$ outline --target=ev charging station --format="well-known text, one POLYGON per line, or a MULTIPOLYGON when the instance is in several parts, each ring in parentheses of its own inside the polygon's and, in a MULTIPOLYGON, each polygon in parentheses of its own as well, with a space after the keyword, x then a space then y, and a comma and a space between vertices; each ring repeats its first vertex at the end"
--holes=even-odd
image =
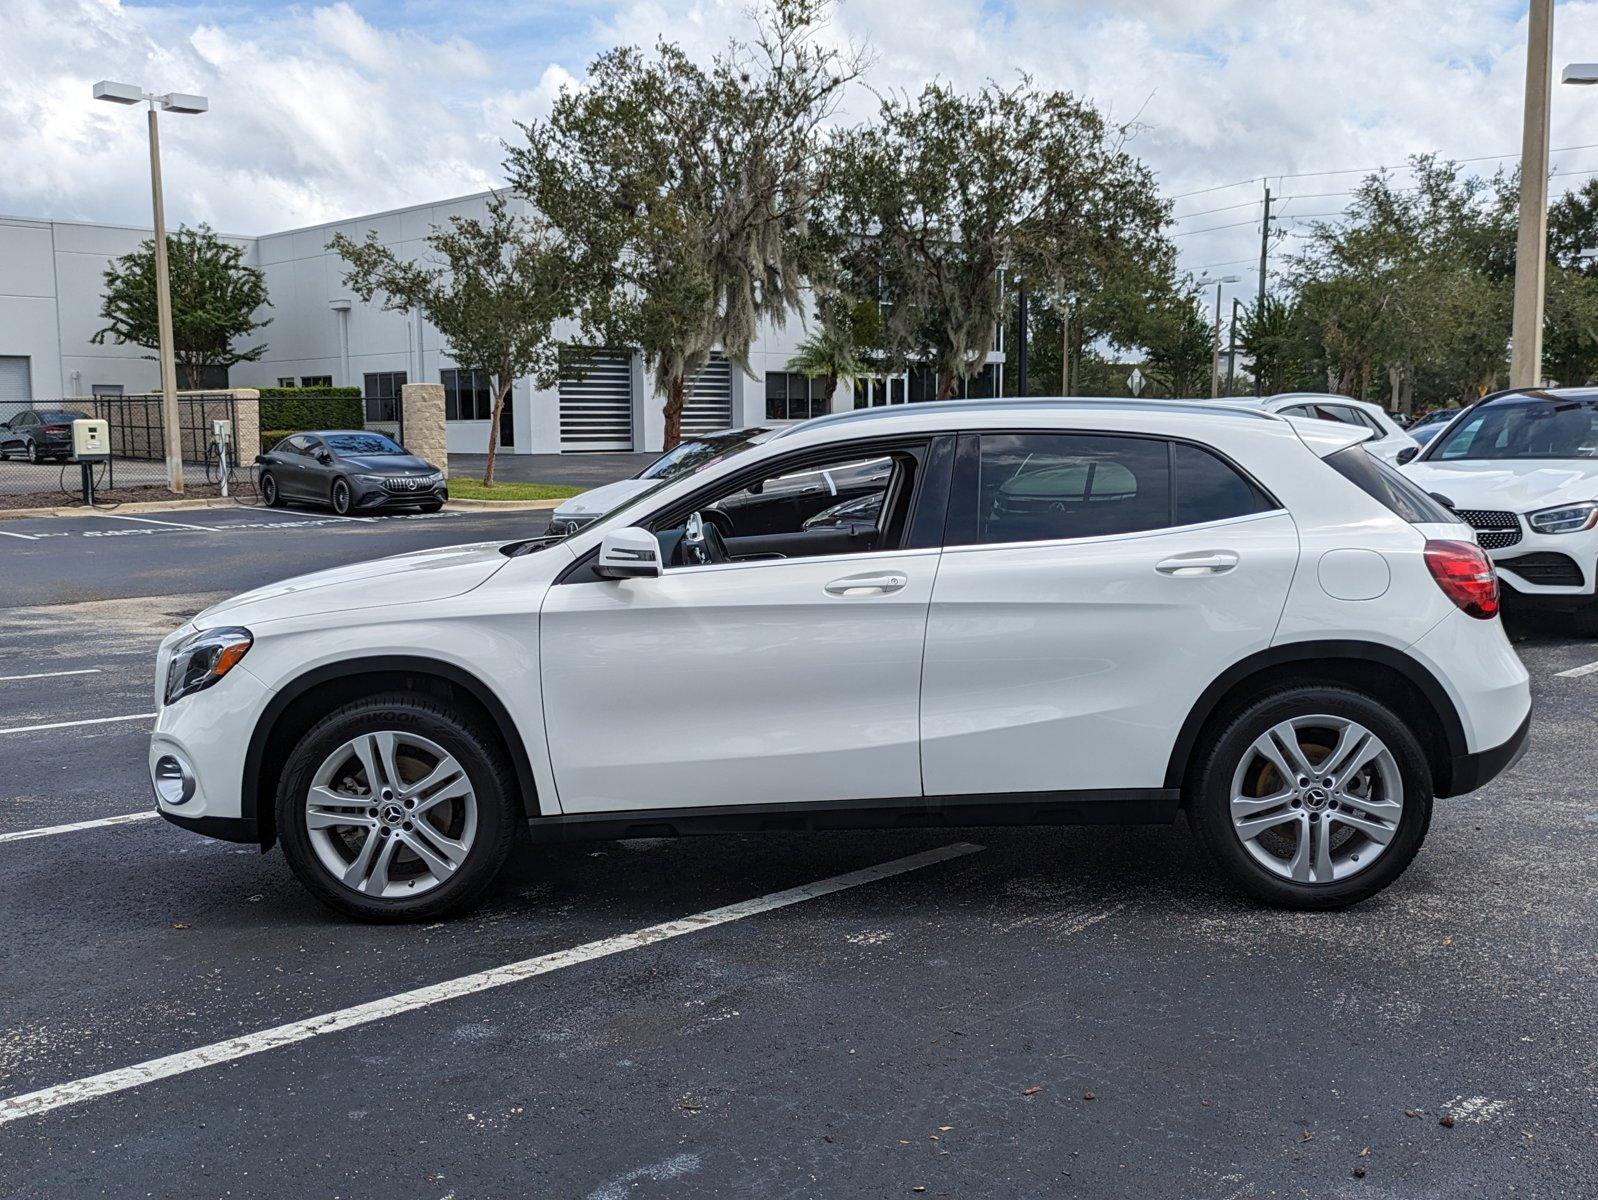
POLYGON ((79 418, 72 422, 72 438, 73 460, 80 465, 82 498, 85 505, 92 506, 94 485, 93 472, 96 465, 108 461, 110 457, 109 432, 108 422, 103 419, 79 418))
POLYGON ((213 419, 211 423, 213 443, 217 449, 219 457, 219 474, 221 494, 224 498, 229 497, 229 454, 232 438, 232 421, 228 419, 213 419))

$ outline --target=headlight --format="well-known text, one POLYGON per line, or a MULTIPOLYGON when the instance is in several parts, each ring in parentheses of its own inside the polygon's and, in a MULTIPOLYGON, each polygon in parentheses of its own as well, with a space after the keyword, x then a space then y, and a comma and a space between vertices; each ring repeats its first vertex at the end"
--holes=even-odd
POLYGON ((378 486, 382 485, 386 482, 387 477, 379 475, 358 474, 353 477, 359 481, 378 486))
POLYGON ((1583 531, 1591 529, 1598 523, 1598 501, 1546 509, 1532 513, 1527 518, 1532 529, 1540 533, 1553 534, 1583 531))
POLYGON ((174 647, 168 668, 164 694, 165 703, 170 704, 183 697, 211 686, 224 677, 245 655, 253 643, 253 637, 249 630, 239 627, 227 627, 197 632, 174 647))

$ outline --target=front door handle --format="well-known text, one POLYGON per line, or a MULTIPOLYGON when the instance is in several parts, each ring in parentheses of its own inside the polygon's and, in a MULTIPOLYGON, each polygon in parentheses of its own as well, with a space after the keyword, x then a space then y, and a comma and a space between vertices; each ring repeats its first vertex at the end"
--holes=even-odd
POLYGON ((1160 573, 1176 577, 1181 577, 1222 574, 1236 568, 1240 557, 1233 551, 1214 551, 1179 555, 1160 561, 1155 568, 1160 573))
POLYGON ((824 590, 830 595, 844 597, 889 594, 902 590, 908 583, 908 576, 897 573, 853 575, 825 584, 824 590))

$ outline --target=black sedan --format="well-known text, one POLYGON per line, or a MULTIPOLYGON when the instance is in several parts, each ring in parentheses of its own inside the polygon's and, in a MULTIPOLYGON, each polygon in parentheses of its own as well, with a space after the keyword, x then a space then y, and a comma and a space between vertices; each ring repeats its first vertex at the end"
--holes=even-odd
POLYGON ((368 431, 318 431, 295 434, 277 443, 268 453, 258 456, 260 494, 264 503, 275 508, 291 501, 327 504, 338 514, 402 507, 437 512, 449 496, 442 471, 380 433, 368 431))
POLYGON ((85 413, 73 410, 36 410, 28 409, 17 413, 0 425, 0 460, 17 454, 31 462, 53 459, 65 460, 72 455, 72 421, 87 418, 85 413))

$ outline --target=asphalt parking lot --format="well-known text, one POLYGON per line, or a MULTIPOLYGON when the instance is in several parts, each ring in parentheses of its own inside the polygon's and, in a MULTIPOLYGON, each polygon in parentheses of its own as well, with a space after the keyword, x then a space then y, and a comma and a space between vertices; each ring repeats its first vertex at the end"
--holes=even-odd
POLYGON ((1511 621, 1537 697, 1530 752, 1515 770, 1472 796, 1439 803, 1426 848, 1400 883, 1362 907, 1340 914, 1277 913, 1238 899, 1212 874, 1185 825, 1152 829, 969 830, 762 836, 523 847, 487 905, 466 918, 424 927, 365 927, 331 917, 296 884, 280 855, 198 838, 152 818, 144 762, 156 641, 216 596, 306 570, 432 545, 519 536, 542 527, 538 512, 354 521, 244 509, 0 522, 0 1139, 0 1196, 635 1197, 730 1196, 1581 1197, 1598 1191, 1598 805, 1597 672, 1598 648, 1550 621, 1511 621))

